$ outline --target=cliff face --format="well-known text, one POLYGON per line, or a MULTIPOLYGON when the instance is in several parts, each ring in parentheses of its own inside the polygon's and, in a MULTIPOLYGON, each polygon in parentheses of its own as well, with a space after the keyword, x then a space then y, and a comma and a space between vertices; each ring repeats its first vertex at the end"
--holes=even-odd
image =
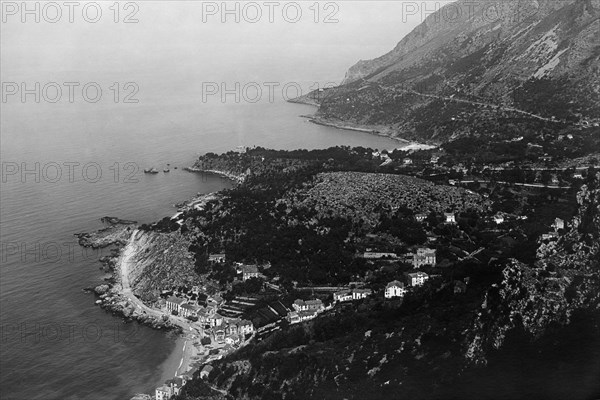
POLYGON ((600 0, 517 0, 476 2, 459 0, 431 15, 386 55, 370 61, 361 61, 349 70, 342 86, 313 97, 320 101, 319 117, 325 120, 344 120, 369 126, 388 125, 393 135, 424 140, 445 141, 452 134, 467 129, 457 124, 462 113, 478 113, 484 118, 522 118, 571 120, 600 118, 600 0), (436 124, 424 124, 429 117, 436 119, 436 124))
POLYGON ((188 250, 191 243, 187 237, 178 231, 169 233, 162 233, 150 231, 138 231, 133 241, 130 245, 133 251, 127 268, 129 282, 135 295, 145 301, 149 302, 156 301, 161 290, 198 281, 199 277, 194 270, 194 257, 188 250))

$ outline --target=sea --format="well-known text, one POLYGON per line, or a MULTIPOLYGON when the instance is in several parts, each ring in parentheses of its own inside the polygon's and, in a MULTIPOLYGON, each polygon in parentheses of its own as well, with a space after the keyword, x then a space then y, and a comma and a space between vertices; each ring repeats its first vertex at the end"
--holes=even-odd
POLYGON ((215 101, 209 104, 196 96, 161 96, 165 88, 155 87, 153 92, 136 103, 112 102, 7 103, 2 105, 1 128, 2 179, 0 192, 1 250, 0 289, 1 320, 0 397, 4 400, 129 399, 137 393, 149 393, 174 371, 179 362, 177 337, 133 323, 128 324, 95 306, 96 297, 81 290, 102 283, 107 274, 100 269, 99 258, 108 254, 109 250, 86 250, 77 245, 75 234, 103 228, 100 217, 109 216, 149 223, 176 213, 174 205, 198 194, 218 191, 232 186, 231 182, 218 176, 185 172, 182 168, 192 165, 197 157, 208 152, 225 152, 243 146, 260 146, 277 149, 322 148, 339 145, 370 147, 374 149, 391 149, 403 146, 398 141, 365 133, 316 125, 299 116, 314 113, 315 107, 277 100, 254 103, 215 101), (144 174, 143 170, 153 166, 159 174, 144 174))

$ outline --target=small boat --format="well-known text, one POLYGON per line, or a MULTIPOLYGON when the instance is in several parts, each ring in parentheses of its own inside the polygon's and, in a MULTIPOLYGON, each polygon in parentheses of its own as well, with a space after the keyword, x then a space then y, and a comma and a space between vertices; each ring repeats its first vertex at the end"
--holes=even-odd
POLYGON ((160 171, 157 170, 153 167, 149 169, 145 169, 144 172, 144 173, 151 174, 156 174, 160 171))
POLYGON ((167 169, 163 169, 164 174, 165 173, 169 173, 170 171, 170 169, 166 168, 167 169))
POLYGON ((177 165, 175 168, 174 166, 174 169, 178 169, 177 165))

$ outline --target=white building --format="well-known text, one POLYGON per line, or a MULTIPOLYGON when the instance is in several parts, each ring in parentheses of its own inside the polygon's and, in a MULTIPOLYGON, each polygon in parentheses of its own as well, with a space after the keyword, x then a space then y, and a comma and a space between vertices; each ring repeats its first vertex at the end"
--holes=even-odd
POLYGON ((504 216, 500 214, 496 214, 493 218, 494 218, 494 222, 497 224, 501 224, 505 222, 504 216))
POLYGON ((177 311, 179 314, 181 310, 180 311, 181 306, 187 302, 187 300, 183 298, 181 298, 174 296, 170 296, 166 301, 166 306, 168 311, 170 312, 177 311))
POLYGON ((209 257, 209 262, 214 263, 221 263, 225 262, 226 257, 225 254, 219 253, 217 254, 210 254, 209 257))
POLYGON ((428 274, 420 271, 419 272, 413 273, 409 273, 408 275, 408 279, 410 286, 420 286, 424 284, 426 280, 430 279, 429 278, 428 274))
POLYGON ((406 294, 407 291, 403 282, 397 281, 393 281, 389 283, 388 283, 385 290, 385 295, 384 293, 385 298, 402 297, 406 294))
POLYGON ((556 231, 560 230, 565 228, 565 225, 564 220, 560 219, 561 218, 556 218, 552 226, 556 231))
POLYGON ((415 218, 418 222, 420 222, 424 221, 427 217, 427 215, 425 214, 417 214, 416 213, 415 218))
POLYGON ((173 390, 168 386, 164 385, 160 387, 155 389, 155 396, 156 400, 168 400, 174 395, 173 390))
POLYGON ((419 268, 420 266, 427 265, 435 266, 436 262, 436 250, 427 248, 418 248, 416 253, 413 254, 412 261, 414 268, 419 268))
POLYGON ((454 213, 444 213, 445 218, 445 222, 448 223, 456 223, 456 218, 454 213))

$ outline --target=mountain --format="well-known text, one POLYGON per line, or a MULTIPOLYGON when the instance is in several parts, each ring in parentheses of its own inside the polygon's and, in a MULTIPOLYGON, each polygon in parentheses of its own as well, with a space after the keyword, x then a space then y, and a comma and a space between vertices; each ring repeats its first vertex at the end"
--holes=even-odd
POLYGON ((438 143, 465 135, 484 135, 499 131, 507 122, 523 124, 525 130, 539 125, 576 123, 582 127, 597 124, 600 118, 600 0, 531 0, 479 1, 459 0, 440 9, 402 39, 392 51, 374 60, 359 62, 348 71, 342 84, 335 88, 311 93, 298 101, 317 101, 320 106, 315 118, 316 122, 365 127, 386 135, 438 143))

